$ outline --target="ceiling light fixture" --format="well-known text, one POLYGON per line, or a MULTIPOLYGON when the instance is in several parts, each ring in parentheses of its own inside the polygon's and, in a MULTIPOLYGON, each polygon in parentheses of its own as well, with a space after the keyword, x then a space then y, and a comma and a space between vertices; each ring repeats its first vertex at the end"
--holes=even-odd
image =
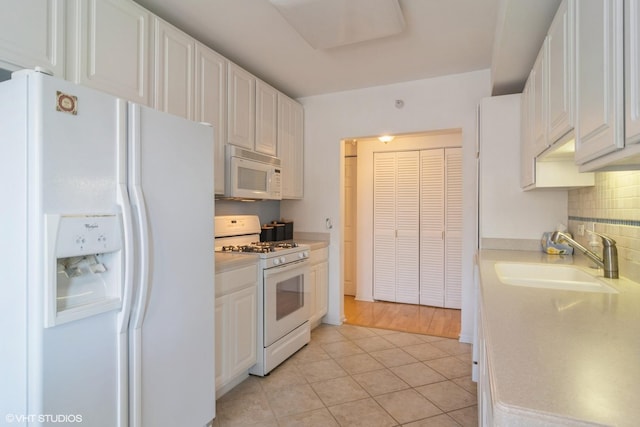
POLYGON ((386 144, 389 142, 393 141, 394 137, 394 136, 387 135, 383 135, 383 136, 378 137, 379 141, 384 143, 386 144))

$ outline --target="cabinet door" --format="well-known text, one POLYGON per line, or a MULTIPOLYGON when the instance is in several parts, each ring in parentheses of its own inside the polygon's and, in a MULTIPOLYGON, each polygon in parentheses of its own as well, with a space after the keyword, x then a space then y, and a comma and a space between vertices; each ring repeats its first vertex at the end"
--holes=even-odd
POLYGON ((579 165, 624 147, 623 130, 623 48, 622 44, 623 28, 622 12, 623 0, 603 0, 601 1, 577 1, 575 5, 576 15, 576 152, 575 160, 579 165))
POLYGON ((255 137, 255 79, 252 75, 233 63, 228 63, 228 84, 227 88, 228 104, 228 109, 227 142, 239 146, 252 150, 254 149, 255 137))
POLYGON ((228 300, 227 296, 216 296, 215 311, 215 376, 216 390, 220 389, 226 382, 228 378, 226 367, 228 365, 227 344, 229 342, 228 305, 228 300))
POLYGON ((195 40, 166 22, 156 18, 154 34, 155 38, 155 100, 154 104, 156 109, 192 120, 194 119, 194 68, 195 40))
POLYGON ((533 80, 532 92, 534 100, 531 106, 530 114, 532 114, 532 132, 534 151, 534 155, 536 156, 543 152, 548 146, 547 133, 547 109, 546 104, 548 100, 547 71, 547 40, 545 37, 545 41, 538 55, 531 73, 533 80))
POLYGON ((13 70, 21 68, 29 68, 42 67, 51 71, 56 77, 64 78, 64 59, 65 45, 64 28, 65 2, 61 0, 22 0, 3 4, 3 11, 0 15, 0 66, 13 70))
POLYGON ((229 315, 228 343, 230 352, 228 356, 229 364, 229 377, 233 377, 243 372, 256 363, 257 351, 257 287, 249 287, 235 293, 228 295, 229 315))
POLYGON ((312 265, 310 268, 309 274, 308 276, 309 280, 307 285, 309 289, 307 289, 310 301, 309 300, 310 314, 310 321, 311 327, 314 327, 315 322, 318 320, 318 309, 317 311, 318 303, 317 295, 318 277, 318 272, 317 265, 312 265))
POLYGON ((462 281, 462 263, 463 215, 462 168, 462 148, 446 148, 444 156, 445 179, 444 192, 445 206, 444 223, 444 308, 461 309, 462 281))
POLYGON ((625 50, 625 111, 626 115, 625 122, 625 135, 626 145, 632 144, 636 144, 640 142, 640 0, 626 0, 624 13, 625 17, 625 38, 624 42, 625 50))
POLYGON ((278 128, 277 132, 278 144, 277 153, 282 162, 282 195, 283 199, 301 199, 303 195, 304 169, 303 146, 303 109, 302 105, 278 92, 278 128))
POLYGON ((276 156, 277 142, 277 121, 278 99, 278 93, 275 89, 263 82, 258 80, 256 83, 256 119, 255 142, 255 151, 272 156, 276 156))
POLYGON ((316 296, 315 309, 316 317, 319 319, 326 315, 328 308, 328 262, 320 262, 316 267, 316 296))
POLYGON ((520 147, 521 172, 520 183, 522 189, 535 184, 535 159, 532 134, 531 111, 531 107, 534 100, 531 92, 532 80, 531 76, 527 81, 521 97, 521 136, 520 147))
POLYGON ((561 4, 549 29, 547 38, 548 52, 548 77, 549 93, 548 104, 548 125, 547 129, 549 143, 552 144, 571 131, 574 126, 574 88, 575 78, 574 64, 575 60, 574 49, 574 15, 570 10, 574 5, 574 0, 565 0, 561 4))
POLYGON ((196 121, 209 123, 213 125, 214 131, 214 185, 216 194, 224 194, 225 178, 225 151, 226 129, 226 84, 227 62, 225 58, 200 43, 196 43, 195 106, 195 117, 196 121))
POLYGON ((444 149, 424 150, 420 154, 421 167, 420 244, 420 304, 443 307, 445 299, 444 294, 444 239, 445 225, 444 221, 445 203, 444 185, 445 181, 444 156, 444 149))
POLYGON ((94 88, 143 105, 150 105, 149 80, 150 13, 133 2, 125 0, 82 0, 68 3, 73 12, 74 21, 70 22, 68 34, 72 48, 68 53, 68 79, 77 83, 94 88))

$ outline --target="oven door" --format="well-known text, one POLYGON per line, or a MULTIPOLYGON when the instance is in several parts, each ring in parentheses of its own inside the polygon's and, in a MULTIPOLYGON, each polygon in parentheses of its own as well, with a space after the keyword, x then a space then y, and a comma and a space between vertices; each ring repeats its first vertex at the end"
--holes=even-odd
POLYGON ((267 347, 293 330, 308 320, 310 316, 309 261, 305 259, 300 261, 264 270, 264 347, 267 347))

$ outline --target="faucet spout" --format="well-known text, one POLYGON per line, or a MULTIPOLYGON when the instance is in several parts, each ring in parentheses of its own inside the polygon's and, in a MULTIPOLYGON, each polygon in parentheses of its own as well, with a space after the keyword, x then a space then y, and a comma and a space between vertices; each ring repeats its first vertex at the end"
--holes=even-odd
POLYGON ((605 278, 619 278, 618 267, 618 259, 616 241, 604 235, 598 233, 592 232, 597 235, 602 239, 603 247, 603 253, 602 257, 586 248, 565 233, 556 230, 551 237, 551 241, 558 243, 565 241, 570 245, 581 252, 597 264, 601 268, 603 268, 605 278))

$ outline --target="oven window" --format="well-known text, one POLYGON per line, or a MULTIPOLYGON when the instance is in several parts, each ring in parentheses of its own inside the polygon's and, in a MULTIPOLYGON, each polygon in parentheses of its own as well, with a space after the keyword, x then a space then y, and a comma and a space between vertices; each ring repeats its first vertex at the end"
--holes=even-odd
POLYGON ((304 306, 304 286, 303 282, 304 278, 302 274, 278 283, 276 287, 276 320, 279 320, 296 311, 304 306))

